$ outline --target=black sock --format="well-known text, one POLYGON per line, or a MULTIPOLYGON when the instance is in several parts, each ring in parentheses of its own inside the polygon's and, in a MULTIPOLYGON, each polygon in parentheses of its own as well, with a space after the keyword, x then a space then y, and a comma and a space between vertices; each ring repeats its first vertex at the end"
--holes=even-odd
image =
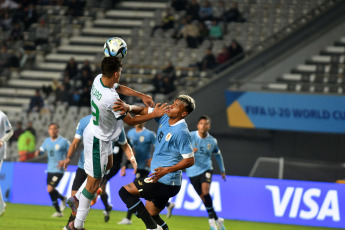
POLYGON ((109 205, 108 200, 108 196, 106 192, 104 191, 102 195, 100 196, 103 203, 105 207, 106 210, 109 205))
POLYGON ((59 207, 57 199, 57 195, 54 191, 56 190, 53 190, 53 191, 49 193, 50 197, 52 201, 52 203, 57 212, 61 213, 60 207, 59 207))
POLYGON ((67 229, 69 224, 69 223, 73 221, 74 219, 75 221, 75 216, 71 215, 73 214, 71 213, 67 223, 66 226, 67 229))
POLYGON ((127 215, 126 218, 130 220, 131 220, 132 214, 134 214, 130 211, 127 211, 127 215))
POLYGON ((57 194, 55 195, 57 198, 62 200, 66 198, 60 194, 55 188, 52 192, 53 193, 57 194))
POLYGON ((152 217, 156 223, 162 227, 163 229, 164 230, 169 230, 168 226, 164 220, 163 221, 159 215, 154 215, 156 216, 152 216, 152 217))
POLYGON ((156 222, 153 219, 139 198, 131 194, 123 187, 119 190, 119 196, 120 196, 122 200, 126 205, 129 210, 130 211, 139 218, 141 218, 145 224, 147 229, 155 229, 157 226, 156 222))
POLYGON ((217 220, 218 218, 214 210, 213 205, 212 199, 210 195, 208 194, 203 196, 205 201, 204 200, 204 204, 208 213, 209 217, 209 219, 213 219, 217 220))

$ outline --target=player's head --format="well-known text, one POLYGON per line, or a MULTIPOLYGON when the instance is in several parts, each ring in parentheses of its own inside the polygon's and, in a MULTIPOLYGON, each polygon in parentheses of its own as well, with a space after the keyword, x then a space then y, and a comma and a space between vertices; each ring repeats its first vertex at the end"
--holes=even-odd
POLYGON ((210 130, 211 124, 211 120, 208 116, 204 115, 203 115, 198 119, 197 128, 200 134, 205 134, 210 130))
POLYGON ((187 95, 180 95, 175 99, 173 104, 170 107, 167 113, 168 117, 172 118, 181 117, 181 119, 185 117, 189 114, 194 111, 195 107, 195 102, 193 98, 187 95))
POLYGON ((101 64, 101 69, 103 76, 105 76, 107 78, 111 78, 115 77, 116 78, 116 82, 118 82, 120 78, 122 70, 122 64, 121 59, 120 59, 116 57, 104 57, 101 64))
MULTIPOLYGON (((135 127, 140 129, 144 128, 145 124, 145 122, 142 122, 142 123, 135 125, 135 127)), ((135 116, 139 116, 141 115, 137 115, 135 116)))
POLYGON ((48 129, 48 133, 51 138, 56 138, 58 136, 59 128, 58 124, 53 122, 49 124, 48 129))

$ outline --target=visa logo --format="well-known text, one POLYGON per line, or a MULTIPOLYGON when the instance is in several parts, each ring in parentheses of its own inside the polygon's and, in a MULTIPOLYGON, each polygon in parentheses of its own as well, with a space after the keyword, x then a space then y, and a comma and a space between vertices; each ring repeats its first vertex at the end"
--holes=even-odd
MULTIPOLYGON (((174 199, 175 207, 176 209, 197 210, 204 211, 206 210, 199 195, 197 193, 191 183, 189 183, 189 180, 183 179, 182 181, 181 188, 179 192, 174 199)), ((221 199, 220 186, 219 182, 215 181, 212 181, 211 184, 210 191, 210 195, 212 198, 213 202, 213 206, 216 212, 221 212, 222 210, 222 205, 221 199)))
POLYGON ((340 215, 338 197, 338 192, 335 190, 328 190, 323 200, 318 199, 321 195, 321 190, 317 188, 306 189, 299 187, 287 187, 285 191, 282 195, 279 187, 272 185, 266 185, 266 189, 271 192, 272 200, 274 211, 274 215, 277 217, 283 217, 286 212, 289 212, 289 218, 296 218, 298 217, 302 219, 309 220, 316 218, 316 220, 323 221, 327 217, 332 218, 336 222, 340 222, 340 215), (299 208, 302 202, 307 208, 299 208), (291 202, 291 206, 290 211, 286 209, 291 202))

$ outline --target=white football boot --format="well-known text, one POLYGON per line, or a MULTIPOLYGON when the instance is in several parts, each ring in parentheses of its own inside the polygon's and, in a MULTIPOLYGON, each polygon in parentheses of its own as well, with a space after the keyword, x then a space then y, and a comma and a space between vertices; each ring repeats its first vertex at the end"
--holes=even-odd
POLYGON ((209 219, 210 230, 218 230, 216 223, 214 219, 209 219))
POLYGON ((226 230, 225 226, 224 225, 224 219, 222 218, 218 218, 218 221, 217 219, 216 224, 218 228, 218 230, 226 230))

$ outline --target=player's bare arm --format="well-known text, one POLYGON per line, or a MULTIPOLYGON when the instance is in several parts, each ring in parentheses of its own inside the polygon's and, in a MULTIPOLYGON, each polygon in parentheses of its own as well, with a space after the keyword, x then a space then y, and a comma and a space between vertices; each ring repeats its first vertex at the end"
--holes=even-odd
POLYGON ((137 115, 140 114, 140 115, 147 114, 148 112, 148 107, 144 106, 130 105, 126 103, 120 99, 119 99, 115 102, 114 103, 113 110, 116 111, 121 111, 121 114, 126 114, 124 113, 130 112, 133 114, 137 115))
POLYGON ((180 162, 173 166, 167 167, 159 167, 153 170, 155 171, 155 172, 149 175, 152 179, 152 182, 156 183, 160 178, 169 173, 184 169, 192 166, 193 165, 195 160, 194 157, 188 157, 190 158, 185 158, 180 161, 180 162))
POLYGON ((147 121, 158 117, 162 117, 167 111, 169 107, 166 102, 163 104, 157 103, 152 113, 147 114, 139 116, 132 117, 131 115, 127 113, 127 114, 123 119, 123 121, 127 124, 132 126, 138 124, 142 123, 147 121))
POLYGON ((137 163, 133 153, 133 151, 131 147, 127 142, 125 145, 121 145, 122 148, 125 153, 127 158, 131 163, 133 167, 134 171, 133 170, 133 174, 135 174, 137 170, 137 163))
POLYGON ((63 160, 59 162, 59 166, 60 168, 63 167, 66 171, 69 164, 70 164, 71 160, 76 152, 77 149, 80 143, 81 139, 75 138, 74 138, 71 144, 67 153, 67 155, 66 159, 63 160))
POLYGON ((146 106, 151 107, 153 107, 155 105, 154 101, 153 101, 151 96, 144 94, 140 92, 134 90, 128 87, 121 85, 119 85, 119 86, 116 90, 118 93, 127 96, 132 96, 140 98, 146 106))

